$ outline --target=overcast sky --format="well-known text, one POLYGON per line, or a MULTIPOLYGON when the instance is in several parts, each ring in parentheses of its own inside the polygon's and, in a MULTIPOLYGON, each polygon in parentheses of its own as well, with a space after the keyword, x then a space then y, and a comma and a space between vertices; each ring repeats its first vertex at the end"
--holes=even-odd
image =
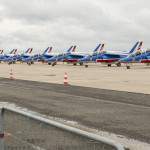
POLYGON ((53 46, 57 50, 62 50, 74 44, 77 45, 79 50, 87 50, 92 49, 100 42, 104 42, 106 45, 106 49, 119 49, 128 50, 135 42, 139 40, 143 40, 145 49, 150 47, 150 0, 0 0, 0 47, 8 50, 13 48, 17 48, 23 50, 29 47, 32 47, 37 50, 44 49, 48 46, 53 46))

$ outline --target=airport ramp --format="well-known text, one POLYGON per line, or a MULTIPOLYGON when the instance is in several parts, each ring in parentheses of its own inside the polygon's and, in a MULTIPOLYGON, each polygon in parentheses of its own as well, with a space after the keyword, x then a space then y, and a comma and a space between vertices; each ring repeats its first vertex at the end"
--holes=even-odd
MULTIPOLYGON (((94 134, 72 127, 66 125, 59 122, 57 122, 39 114, 35 112, 30 111, 26 109, 21 108, 14 105, 5 103, 5 106, 1 108, 1 123, 3 122, 1 132, 2 132, 4 128, 4 150, 82 150, 124 150, 124 147, 118 143, 109 139, 104 138, 94 134)), ((0 141, 0 146, 2 146, 1 143, 0 141)))

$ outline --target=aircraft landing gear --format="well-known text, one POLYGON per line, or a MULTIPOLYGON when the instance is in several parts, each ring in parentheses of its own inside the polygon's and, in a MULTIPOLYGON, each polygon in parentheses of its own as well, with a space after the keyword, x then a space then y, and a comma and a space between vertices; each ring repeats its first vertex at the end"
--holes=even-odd
POLYGON ((85 68, 88 68, 88 65, 85 65, 85 68))
POLYGON ((83 62, 78 63, 81 65, 79 66, 83 66, 83 62))
POLYGON ((27 63, 30 67, 32 63, 31 62, 27 62, 27 63))
POLYGON ((106 65, 109 67, 111 67, 111 64, 106 65))
POLYGON ((8 62, 8 65, 11 65, 12 63, 13 62, 8 62))
POLYGON ((74 66, 78 65, 76 64, 78 63, 73 63, 74 66))
POLYGON ((116 64, 118 66, 116 67, 121 67, 121 63, 120 62, 116 64))
POLYGON ((49 65, 51 65, 50 61, 48 64, 49 65))
POLYGON ((130 66, 128 65, 125 67, 128 69, 130 69, 130 66))
POLYGON ((56 62, 55 62, 51 65, 54 66, 58 63, 56 62))
POLYGON ((126 68, 129 69, 131 68, 129 64, 130 63, 126 63, 126 68))

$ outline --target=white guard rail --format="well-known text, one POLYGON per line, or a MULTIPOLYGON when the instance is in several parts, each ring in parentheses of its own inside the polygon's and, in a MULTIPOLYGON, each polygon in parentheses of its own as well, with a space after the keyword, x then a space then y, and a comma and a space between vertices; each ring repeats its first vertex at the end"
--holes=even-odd
POLYGON ((90 139, 101 142, 114 147, 117 150, 126 150, 124 146, 119 143, 116 142, 112 140, 95 134, 85 131, 66 125, 63 124, 59 122, 57 122, 53 120, 48 119, 42 115, 41 114, 18 107, 12 104, 6 103, 0 103, 0 150, 4 150, 4 121, 3 114, 4 116, 4 111, 10 111, 24 116, 39 121, 43 123, 49 124, 50 126, 54 126, 56 127, 64 130, 81 136, 90 139))

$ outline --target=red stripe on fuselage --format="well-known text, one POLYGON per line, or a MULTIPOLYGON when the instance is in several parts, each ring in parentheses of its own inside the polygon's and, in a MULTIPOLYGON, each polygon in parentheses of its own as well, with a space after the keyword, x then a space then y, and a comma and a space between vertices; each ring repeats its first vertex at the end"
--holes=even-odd
POLYGON ((96 62, 105 63, 112 63, 118 61, 120 59, 97 59, 96 62))
POLYGON ((145 60, 141 60, 141 63, 150 63, 150 59, 147 60, 146 58, 145 60))

